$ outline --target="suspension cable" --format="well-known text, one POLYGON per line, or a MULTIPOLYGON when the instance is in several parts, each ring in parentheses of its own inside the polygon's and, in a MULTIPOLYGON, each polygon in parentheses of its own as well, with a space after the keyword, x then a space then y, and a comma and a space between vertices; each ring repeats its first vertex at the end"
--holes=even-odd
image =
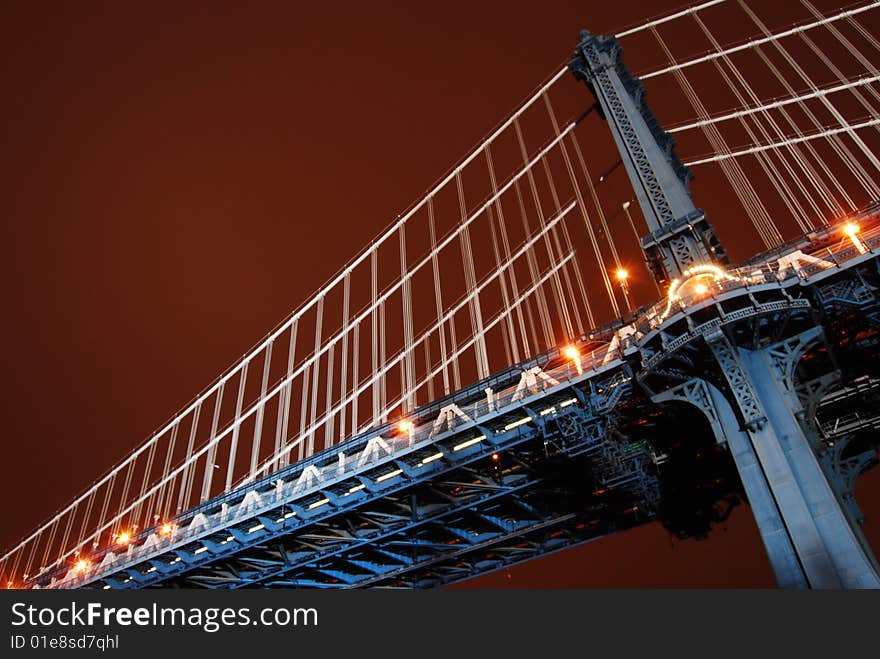
POLYGON ((759 145, 728 153, 717 154, 710 156, 689 161, 685 165, 691 166, 721 161, 771 149, 776 149, 791 144, 795 144, 855 130, 880 125, 880 118, 874 118, 857 123, 829 129, 816 133, 769 144, 759 145))
POLYGON ((787 30, 758 39, 753 39, 745 43, 730 47, 682 62, 671 65, 639 76, 643 80, 648 79, 693 66, 697 64, 714 60, 722 56, 754 48, 763 44, 777 41, 783 38, 803 32, 810 29, 848 18, 880 6, 880 0, 876 0, 868 4, 854 9, 844 11, 828 17, 809 23, 800 25, 787 30))

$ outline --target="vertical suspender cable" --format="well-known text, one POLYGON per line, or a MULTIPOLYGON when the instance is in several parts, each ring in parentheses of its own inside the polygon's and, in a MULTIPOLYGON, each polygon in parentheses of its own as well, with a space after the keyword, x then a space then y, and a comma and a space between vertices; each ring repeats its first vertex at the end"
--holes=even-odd
POLYGON ((402 225, 399 231, 399 241, 401 277, 404 282, 401 290, 405 357, 403 362, 404 366, 404 371, 401 385, 405 394, 404 399, 404 413, 412 410, 417 404, 416 393, 413 389, 415 378, 414 353, 412 292, 410 279, 407 275, 407 262, 405 225, 402 225))
POLYGON ((239 384, 233 423, 234 427, 231 438, 225 485, 224 491, 230 491, 232 486, 236 460, 238 443, 241 427, 241 415, 245 392, 249 362, 245 362, 239 376, 239 384))
MULTIPOLYGON (((769 248, 782 242, 782 237, 765 207, 739 165, 736 161, 726 160, 721 162, 722 170, 742 203, 765 246, 769 248)), ((680 68, 671 68, 679 85, 700 118, 706 119, 709 115, 687 78, 682 74, 680 68)), ((702 127, 707 139, 718 153, 729 153, 730 149, 715 126, 708 124, 702 127)), ((652 28, 652 33, 664 51, 670 63, 675 67, 675 61, 668 47, 657 31, 652 28)))
MULTIPOLYGON (((865 191, 871 194, 871 183, 870 178, 847 146, 836 134, 825 138, 829 146, 865 191)), ((789 94, 796 94, 794 89, 779 69, 761 48, 757 48, 756 52, 774 76, 785 88, 789 94)), ((828 170, 827 175, 832 182, 840 195, 851 202, 851 198, 829 166, 815 150, 811 145, 809 149, 815 160, 828 170)), ((822 131, 825 127, 806 103, 798 102, 798 106, 813 126, 822 131)), ((805 140, 804 145, 810 144, 805 140)))
MULTIPOLYGON (((196 405, 193 411, 191 424, 186 454, 183 464, 184 466, 181 475, 181 484, 176 512, 179 513, 187 507, 190 499, 192 483, 194 476, 194 466, 192 463, 192 457, 199 420, 201 407, 201 402, 196 405)), ((104 512, 101 516, 103 525, 104 512)))
MULTIPOLYGON (((801 205, 798 199, 774 164, 770 155, 762 153, 755 155, 779 195, 797 221, 802 231, 807 232, 813 228, 812 220, 801 205)), ((836 199, 801 151, 799 145, 788 145, 788 152, 800 167, 802 172, 812 183, 830 211, 839 214, 843 211, 836 199)), ((777 156, 793 181, 812 208, 816 218, 824 218, 824 214, 808 190, 801 181, 801 177, 794 172, 781 152, 777 152, 777 156)), ((725 55, 722 60, 735 77, 754 103, 760 104, 760 100, 748 82, 729 57, 725 55)), ((713 64, 741 105, 747 105, 747 101, 719 62, 715 60, 713 64)), ((763 111, 764 118, 779 138, 786 138, 784 133, 768 111, 763 111)), ((704 34, 717 49, 721 49, 720 45, 703 21, 698 17, 694 17, 704 34)), ((757 136, 742 116, 738 120, 754 143, 759 143, 757 136)), ((762 123, 753 117, 755 124, 766 142, 771 142, 772 138, 762 123)), ((784 108, 779 108, 780 112, 797 131, 797 126, 784 108)))
POLYGON ((335 375, 335 351, 336 345, 332 344, 327 354, 327 369, 325 378, 326 382, 325 401, 325 421, 324 444, 322 448, 326 448, 333 445, 333 432, 334 428, 335 412, 331 411, 333 407, 333 387, 335 375))
MULTIPOLYGON (((292 391, 293 381, 290 381, 282 390, 279 400, 279 410, 278 419, 281 425, 276 425, 275 454, 279 468, 288 465, 291 453, 285 448, 290 435, 289 431, 290 425, 289 419, 293 393, 292 391)), ((297 320, 291 326, 289 339, 286 377, 290 377, 293 372, 295 361, 295 356, 299 322, 297 320)), ((308 368, 301 378, 303 392, 307 392, 308 376, 308 368)), ((305 412, 301 407, 300 418, 305 419, 305 412)))
MULTIPOLYGON (((773 45, 806 84, 814 91, 818 88, 810 77, 782 45, 774 40, 773 45)), ((861 137, 856 134, 855 130, 850 129, 848 133, 867 158, 876 168, 880 170, 880 162, 865 144, 861 137)), ((866 177, 871 193, 875 198, 880 196, 880 189, 874 181, 867 173, 855 157, 844 147, 852 163, 857 169, 861 170, 866 177)), ((765 35, 769 34, 767 27, 743 0, 738 0, 739 4, 755 24, 765 35)), ((823 96, 819 96, 820 101, 835 117, 842 127, 848 127, 847 123, 832 104, 823 96)), ((842 141, 835 137, 835 141, 843 147, 842 141)))
MULTIPOLYGON (((567 148, 563 139, 560 143, 560 149, 566 169, 568 175, 573 187, 581 216, 587 230, 613 312, 615 316, 620 316, 620 310, 600 246, 582 195, 567 148)), ((593 190, 594 202, 611 249, 616 266, 619 270, 621 264, 603 213, 593 190)), ((555 136, 560 134, 560 128, 548 96, 544 93, 544 103, 552 124, 555 136)), ((592 191, 592 182, 581 154, 581 166, 587 179, 588 184, 592 191)), ((592 319, 592 313, 588 305, 589 317, 592 319)), ((595 326, 595 321, 591 319, 591 325, 595 326)))
MULTIPOLYGON (((427 202, 430 244, 436 310, 438 321, 442 316, 443 312, 442 291, 438 259, 437 239, 432 196, 427 202)), ((443 364, 442 376, 444 396, 451 392, 448 368, 446 364, 446 332, 444 323, 439 323, 438 330, 438 337, 441 363, 443 364)))
MULTIPOLYGON (((551 290, 557 309, 561 329, 568 337, 573 334, 571 322, 567 312, 567 306, 563 303, 564 295, 558 270, 551 279, 551 290)), ((527 179, 536 211, 539 226, 542 230, 546 225, 546 220, 542 203, 538 192, 534 174, 530 167, 526 173, 527 179)), ((514 121, 514 127, 523 161, 527 163, 529 159, 521 127, 519 121, 514 121)), ((544 234, 544 241, 545 247, 551 263, 555 263, 562 256, 554 250, 550 235, 544 234)), ((550 339, 547 345, 553 345, 556 341, 551 322, 550 339)), ((549 321, 549 307, 547 316, 549 321)), ((558 144, 563 145, 562 140, 558 144)))
MULTIPOLYGON (((377 254, 375 250, 371 253, 371 282, 372 302, 370 318, 371 322, 371 334, 372 350, 371 354, 372 372, 375 373, 379 371, 378 318, 377 300, 378 296, 378 269, 377 254)), ((372 388, 373 422, 373 426, 378 425, 380 418, 380 402, 379 383, 375 381, 372 388)))
MULTIPOLYGON (((511 314, 506 317, 506 322, 501 324, 502 340, 505 356, 504 366, 508 366, 519 362, 519 358, 515 359, 513 355, 516 348, 515 344, 516 338, 513 333, 513 318, 511 314)), ((491 206, 487 211, 490 229, 495 270, 500 270, 502 260, 494 211, 491 206)), ((503 308, 509 308, 509 298, 506 273, 502 271, 499 280, 503 308)))
MULTIPOLYGON (((358 320, 353 326, 352 357, 352 388, 355 392, 358 384, 359 360, 360 324, 358 320)), ((351 402, 351 423, 350 425, 352 434, 356 434, 359 422, 359 416, 358 407, 359 397, 356 392, 351 402)))
MULTIPOLYGON (((456 185, 463 228, 459 235, 459 240, 466 285, 466 293, 471 294, 476 286, 476 280, 474 260, 469 229, 465 224, 468 217, 461 176, 456 174, 456 185)), ((484 379, 489 373, 481 308, 479 294, 471 297, 468 306, 472 332, 475 337, 474 350, 478 379, 484 379)))
MULTIPOLYGON (((509 244, 505 239, 500 246, 498 233, 506 233, 506 225, 500 198, 497 198, 495 204, 495 213, 490 218, 491 233, 496 267, 500 269, 502 261, 509 255, 509 244)), ((514 323, 513 313, 507 316, 507 323, 501 326, 505 329, 508 344, 507 349, 510 354, 507 357, 507 365, 520 362, 520 353, 514 323)), ((510 297, 508 287, 508 281, 509 277, 515 282, 515 274, 511 267, 510 272, 502 272, 499 280, 504 308, 510 308, 510 297)), ((485 155, 487 169, 493 194, 497 197, 498 191, 497 180, 490 146, 486 146, 485 155)), ((510 284, 515 288, 515 283, 510 284)), ((492 211, 491 207, 487 210, 492 211)))
MULTIPOLYGON (((880 73, 877 68, 833 23, 828 23, 825 27, 864 68, 868 72, 876 76, 880 73)), ((848 23, 861 34, 880 51, 880 43, 872 36, 864 31, 856 19, 848 16, 848 23)), ((878 112, 869 105, 860 92, 856 94, 854 89, 855 94, 873 117, 878 112)), ((807 0, 801 0, 801 4, 805 7, 815 16, 820 17, 821 15, 815 7, 807 0)), ((875 100, 880 101, 880 92, 868 85, 867 92, 873 96, 875 100)))
MULTIPOLYGON (((522 305, 516 305, 514 310, 519 330, 520 341, 516 342, 516 332, 510 331, 513 338, 513 345, 522 344, 523 352, 525 358, 531 357, 526 331, 522 305)), ((509 261, 512 252, 505 219, 499 197, 497 204, 497 217, 499 225, 501 246, 505 261, 509 261)), ((485 151, 493 193, 497 198, 498 194, 497 180, 490 146, 487 145, 485 151)), ((519 288, 515 268, 510 266, 508 274, 513 298, 517 299, 519 288)), ((513 354, 518 355, 518 345, 513 354)), ((520 361, 517 356, 516 361, 520 361)))
MULTIPOLYGON (((543 330, 545 340, 543 345, 539 340, 532 309, 528 299, 523 300, 526 304, 526 313, 532 340, 531 346, 535 352, 545 349, 553 344, 549 326, 549 321, 546 317, 546 300, 544 294, 543 287, 537 287, 534 297, 537 301, 538 312, 543 330)), ((531 235, 531 230, 521 189, 517 181, 514 186, 521 216, 526 235, 531 235)), ((530 250, 525 254, 531 278, 530 281, 536 281, 539 276, 534 252, 530 250)), ((532 351, 524 336, 525 349, 527 358, 532 351)))
MULTIPOLYGON (((347 274, 344 279, 343 288, 343 307, 342 311, 343 323, 343 335, 341 352, 340 395, 343 398, 348 389, 348 378, 349 340, 351 331, 350 318, 350 276, 347 274)), ((344 406, 340 411, 339 437, 339 441, 344 441, 346 435, 347 419, 347 411, 344 406)))
MULTIPOLYGON (((318 388, 320 376, 320 359, 314 363, 312 372, 310 412, 312 429, 305 440, 307 443, 304 457, 310 457, 314 451, 314 436, 315 432, 314 427, 317 414, 317 404, 318 388)), ((324 297, 322 296, 317 305, 315 329, 314 354, 318 354, 321 344, 323 326, 324 304, 324 297)))
POLYGON ((257 468, 261 447, 263 426, 265 414, 265 402, 271 366, 271 361, 274 342, 269 340, 264 353, 264 361, 261 380, 260 396, 260 400, 264 401, 257 410, 254 430, 252 442, 248 476, 248 480, 255 480, 257 473, 257 468))
MULTIPOLYGON (((567 317, 571 320, 568 326, 570 339, 583 334, 584 327, 571 279, 570 268, 565 266, 561 271, 563 281, 565 285, 564 305, 567 317)), ((554 228, 552 232, 557 254, 563 254, 567 251, 562 247, 564 242, 568 252, 574 253, 574 249, 569 236, 566 223, 562 222, 559 226, 554 228)), ((550 164, 546 159, 542 159, 542 164, 552 198, 556 214, 561 211, 562 205, 550 164)), ((579 270, 576 259, 573 257, 570 262, 576 273, 579 270)), ((564 149, 564 139, 559 145, 564 149)))
POLYGON ((215 398, 215 403, 209 439, 209 448, 206 455, 201 498, 202 503, 210 498, 210 494, 215 464, 217 446, 214 440, 217 435, 222 405, 222 401, 225 387, 224 381, 217 390, 215 398))

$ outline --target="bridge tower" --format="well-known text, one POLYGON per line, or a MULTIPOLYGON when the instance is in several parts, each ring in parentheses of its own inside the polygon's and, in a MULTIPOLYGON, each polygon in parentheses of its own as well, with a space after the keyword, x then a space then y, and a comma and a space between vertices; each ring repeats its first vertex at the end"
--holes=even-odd
MULTIPOLYGON (((779 585, 791 588, 880 588, 880 569, 861 532, 852 490, 854 478, 877 454, 869 450, 848 460, 834 460, 847 441, 832 442, 818 432, 814 411, 831 392, 845 388, 835 355, 834 330, 822 318, 826 295, 822 290, 760 291, 755 288, 746 307, 731 310, 718 301, 679 309, 666 318, 654 337, 646 337, 639 352, 641 363, 635 377, 655 404, 683 403, 695 406, 705 415, 718 443, 730 449, 779 585), (826 372, 804 375, 803 362, 818 355, 830 355, 826 372)), ((594 35, 584 29, 569 67, 577 79, 587 83, 608 123, 650 230, 641 240, 648 266, 659 283, 686 286, 690 277, 709 268, 728 265, 727 257, 703 211, 694 206, 688 186, 690 173, 674 153, 673 139, 663 131, 646 103, 643 84, 633 78, 621 60, 621 47, 614 37, 594 35)), ((826 286, 847 291, 860 286, 857 272, 854 279, 826 286)))
POLYGON ((649 233, 642 238, 642 247, 649 267, 662 288, 674 278, 681 278, 685 270, 696 264, 710 262, 727 264, 727 256, 704 212, 694 205, 688 185, 691 173, 674 152, 674 141, 661 127, 644 99, 644 86, 630 74, 621 58, 622 49, 615 37, 597 36, 583 29, 580 34, 581 40, 569 65, 576 78, 586 83, 595 96, 600 110, 610 127, 649 229, 649 233))

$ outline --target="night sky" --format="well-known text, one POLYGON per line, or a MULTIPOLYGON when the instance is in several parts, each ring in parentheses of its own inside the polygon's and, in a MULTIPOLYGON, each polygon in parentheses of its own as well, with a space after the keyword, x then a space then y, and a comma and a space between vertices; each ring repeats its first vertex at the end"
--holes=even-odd
MULTIPOLYGON (((2 493, 4 500, 0 547, 8 548, 138 444, 321 284, 436 180, 570 55, 581 27, 607 34, 680 7, 680 0, 645 2, 470 2, 437 3, 152 2, 4 2, 0 8, 0 109, 3 324, 2 493)), ((677 541, 656 523, 473 581, 467 587, 772 587, 773 578, 748 507, 740 506, 706 541, 677 541)), ((859 494, 872 546, 880 547, 880 469, 862 478, 859 494)), ((633 70, 639 73, 649 63, 632 52, 633 70)))

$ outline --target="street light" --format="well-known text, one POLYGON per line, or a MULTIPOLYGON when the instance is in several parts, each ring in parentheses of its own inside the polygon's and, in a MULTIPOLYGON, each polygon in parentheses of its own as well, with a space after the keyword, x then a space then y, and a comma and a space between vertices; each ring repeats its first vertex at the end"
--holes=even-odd
POLYGON ((583 372, 580 353, 576 346, 570 345, 563 350, 564 356, 573 362, 575 366, 578 375, 582 375, 583 372))
POLYGON ((620 285, 628 311, 632 311, 633 307, 629 294, 628 283, 629 273, 624 267, 618 267, 615 273, 615 277, 620 285))
POLYGON ((407 434, 410 445, 412 443, 413 439, 414 424, 408 420, 401 420, 398 424, 398 430, 402 433, 407 434))
POLYGON ((843 227, 843 232, 850 240, 859 253, 863 254, 868 251, 865 245, 859 236, 860 229, 857 223, 849 222, 843 227))

